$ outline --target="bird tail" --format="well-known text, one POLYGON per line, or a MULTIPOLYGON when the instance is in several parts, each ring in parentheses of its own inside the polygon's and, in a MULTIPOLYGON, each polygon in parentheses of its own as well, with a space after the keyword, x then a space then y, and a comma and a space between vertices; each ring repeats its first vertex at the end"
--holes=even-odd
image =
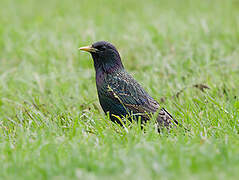
POLYGON ((165 108, 161 108, 161 111, 164 111, 167 117, 168 116, 170 119, 172 124, 172 120, 173 121, 175 125, 179 125, 178 121, 174 118, 172 116, 165 108))
POLYGON ((163 124, 168 127, 174 125, 172 126, 180 127, 184 128, 187 132, 189 130, 186 128, 181 124, 174 118, 173 117, 165 108, 161 108, 159 114, 158 119, 157 119, 159 123, 159 124, 163 124))

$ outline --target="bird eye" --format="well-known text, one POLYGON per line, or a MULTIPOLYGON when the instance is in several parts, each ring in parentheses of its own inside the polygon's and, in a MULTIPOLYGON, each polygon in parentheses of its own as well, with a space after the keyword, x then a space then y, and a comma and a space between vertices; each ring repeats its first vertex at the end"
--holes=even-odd
POLYGON ((107 47, 103 46, 98 49, 101 51, 103 51, 107 49, 105 48, 107 47))

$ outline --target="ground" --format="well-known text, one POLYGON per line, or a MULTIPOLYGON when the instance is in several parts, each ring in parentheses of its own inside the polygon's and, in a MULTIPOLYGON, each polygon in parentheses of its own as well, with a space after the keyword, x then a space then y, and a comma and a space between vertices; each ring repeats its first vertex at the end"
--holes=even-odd
POLYGON ((78 1, 68 0, 44 0, 40 1, 28 0, 1 0, 0 13, 0 179, 166 179, 237 179, 239 166, 239 59, 239 1, 235 0, 160 0, 133 0, 129 1, 87 0, 78 1), (89 54, 78 51, 78 47, 90 44, 98 40, 106 40, 113 43, 119 50, 126 68, 148 92, 173 114, 173 116, 187 128, 187 132, 180 128, 158 134, 152 123, 147 124, 145 131, 141 131, 140 126, 135 123, 122 128, 110 122, 108 117, 104 115, 99 105, 96 92, 93 63, 89 54), (210 88, 203 91, 192 86, 196 84, 203 84, 210 88), (177 93, 186 88, 176 97, 177 93))

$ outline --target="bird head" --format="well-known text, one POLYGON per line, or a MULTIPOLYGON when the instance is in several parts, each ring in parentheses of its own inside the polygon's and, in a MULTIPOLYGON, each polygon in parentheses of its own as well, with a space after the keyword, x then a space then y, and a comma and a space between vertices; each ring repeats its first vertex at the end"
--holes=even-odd
POLYGON ((101 69, 107 73, 113 72, 119 70, 119 69, 123 69, 123 65, 121 61, 120 55, 115 46, 108 42, 104 41, 99 41, 92 44, 92 45, 79 48, 79 50, 86 51, 90 53, 91 53, 94 63, 95 69, 96 71, 101 69))

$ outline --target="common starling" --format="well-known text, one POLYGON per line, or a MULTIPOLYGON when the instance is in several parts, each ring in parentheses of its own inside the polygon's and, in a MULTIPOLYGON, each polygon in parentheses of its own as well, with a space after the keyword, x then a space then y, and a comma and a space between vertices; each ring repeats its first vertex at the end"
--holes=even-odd
POLYGON ((91 53, 94 62, 94 66, 96 74, 96 85, 98 93, 99 102, 103 110, 106 114, 109 113, 111 121, 122 124, 121 119, 127 118, 131 120, 138 120, 141 116, 141 122, 143 123, 151 119, 153 114, 157 112, 157 121, 159 128, 164 127, 169 127, 174 126, 179 124, 170 114, 166 109, 160 107, 159 103, 152 98, 141 86, 131 75, 127 73, 122 63, 120 55, 115 46, 108 42, 103 41, 99 41, 89 46, 78 48, 81 50, 86 51, 91 53))

